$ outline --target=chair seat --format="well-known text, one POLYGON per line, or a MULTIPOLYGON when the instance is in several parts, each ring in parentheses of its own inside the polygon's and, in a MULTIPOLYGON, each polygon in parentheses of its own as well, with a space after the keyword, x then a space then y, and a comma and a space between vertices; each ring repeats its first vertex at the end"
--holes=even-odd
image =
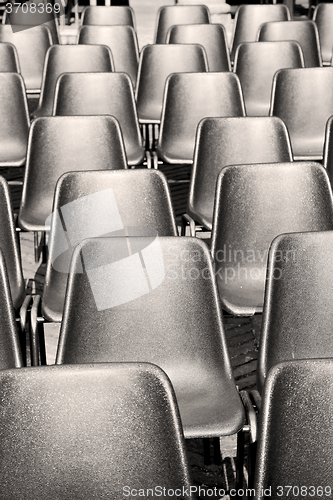
POLYGON ((11 137, 1 139, 0 156, 0 166, 4 167, 7 166, 20 166, 24 165, 26 157, 26 144, 19 140, 15 140, 15 137, 11 136, 11 137))
MULTIPOLYGON (((232 279, 228 280, 228 272, 230 277, 238 274, 238 270, 231 267, 226 268, 226 276, 222 283, 218 281, 220 297, 223 302, 223 307, 232 314, 239 316, 244 316, 253 315, 256 313, 261 313, 263 309, 264 297, 264 285, 262 279, 258 280, 255 282, 245 278, 246 274, 244 273, 253 271, 253 275, 259 269, 257 262, 256 267, 248 270, 241 270, 240 275, 243 279, 236 280, 232 279), (227 293, 225 297, 225 289, 227 293), (254 304, 258 304, 255 307, 254 304)), ((266 266, 263 266, 259 274, 265 278, 266 266)))

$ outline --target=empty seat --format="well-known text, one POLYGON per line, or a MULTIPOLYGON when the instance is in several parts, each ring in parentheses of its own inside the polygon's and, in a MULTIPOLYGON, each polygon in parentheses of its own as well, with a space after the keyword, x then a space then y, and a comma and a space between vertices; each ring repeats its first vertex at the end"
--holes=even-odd
POLYGON ((68 72, 108 72, 113 71, 113 64, 111 51, 108 47, 100 45, 55 45, 48 49, 45 60, 42 86, 38 108, 34 112, 34 117, 41 116, 48 116, 52 115, 55 88, 58 77, 63 73, 68 72))
POLYGON ((59 44, 58 29, 58 22, 56 18, 57 11, 62 13, 62 4, 58 4, 54 11, 49 13, 45 10, 41 13, 41 7, 38 7, 39 12, 34 12, 30 9, 22 6, 23 5, 17 6, 14 3, 10 13, 10 8, 7 7, 4 14, 3 24, 10 24, 14 33, 25 31, 28 29, 34 28, 38 26, 43 26, 48 28, 51 34, 53 44, 59 44))
POLYGON ((319 163, 311 162, 259 164, 229 166, 222 169, 217 182, 216 199, 212 236, 212 251, 215 261, 220 298, 224 309, 236 315, 250 315, 263 310, 268 251, 273 239, 283 233, 330 230, 333 226, 333 201, 331 189, 326 171, 319 163))
POLYGON ((162 44, 166 43, 168 31, 172 26, 180 24, 196 24, 200 23, 207 24, 210 22, 209 11, 205 5, 169 5, 167 6, 162 6, 159 10, 157 16, 155 39, 155 44, 162 44))
POLYGON ((230 58, 225 29, 223 25, 219 24, 185 24, 181 25, 176 25, 170 28, 166 42, 172 44, 199 44, 203 46, 206 52, 209 71, 230 71, 230 58))
POLYGON ((79 31, 78 44, 102 44, 108 46, 112 53, 115 71, 127 73, 130 77, 135 88, 136 83, 138 66, 139 53, 137 37, 134 29, 130 26, 82 26, 79 31))
POLYGON ((276 73, 273 82, 271 107, 270 114, 281 118, 288 128, 295 160, 309 159, 316 160, 321 160, 323 156, 323 150, 326 122, 333 113, 333 95, 331 91, 333 84, 333 67, 321 68, 282 69, 276 73))
POLYGON ((301 46, 304 58, 305 67, 317 67, 322 66, 319 38, 316 24, 310 20, 305 20, 301 21, 275 22, 264 23, 259 30, 258 40, 267 42, 270 41, 277 41, 290 40, 297 41, 301 46))
POLYGON ((3 43, 0 37, 0 72, 5 72, 20 73, 20 67, 16 49, 11 43, 3 43))
POLYGON ((333 33, 332 29, 333 17, 333 7, 332 3, 318 3, 315 9, 313 16, 313 20, 316 24, 318 29, 322 59, 324 65, 329 66, 333 55, 333 33))
POLYGON ((222 168, 228 165, 240 164, 248 162, 252 163, 292 161, 292 153, 287 129, 281 120, 276 118, 262 117, 244 117, 239 118, 205 118, 198 127, 192 175, 191 179, 186 219, 191 221, 191 233, 195 234, 194 221, 211 231, 217 177, 222 168))
POLYGON ((326 169, 332 186, 333 186, 333 116, 327 122, 325 136, 324 153, 323 164, 326 169))
POLYGON ((255 42, 243 43, 239 45, 236 51, 234 65, 234 71, 239 77, 242 88, 245 104, 247 116, 268 116, 269 114, 272 85, 274 75, 280 68, 297 68, 304 67, 303 56, 300 45, 296 42, 289 41, 285 42, 263 42, 259 43, 255 42))
POLYGON ((128 6, 87 6, 83 11, 82 15, 81 20, 82 25, 98 25, 102 26, 111 25, 127 25, 135 28, 135 19, 134 12, 132 8, 128 6))
POLYGON ((283 4, 263 5, 241 5, 238 9, 236 13, 231 52, 231 60, 234 61, 235 52, 239 44, 243 42, 256 42, 259 29, 263 23, 273 21, 286 21, 290 20, 290 13, 287 6, 283 4))
POLYGON ((150 364, 127 364, 123 363, 74 366, 54 366, 1 371, 0 378, 0 393, 2 409, 0 419, 0 437, 2 445, 0 480, 8 498, 19 498, 23 490, 25 500, 97 498, 103 500, 144 491, 181 491, 185 488, 190 499, 195 500, 190 491, 191 481, 177 403, 170 382, 162 370, 150 364))
POLYGON ((119 125, 115 118, 108 116, 84 116, 80 117, 42 117, 35 120, 32 124, 30 132, 26 167, 23 187, 22 198, 18 221, 21 228, 30 231, 42 231, 50 229, 44 225, 52 210, 53 196, 57 180, 64 173, 70 171, 113 169, 119 169, 126 168, 126 157, 119 125))

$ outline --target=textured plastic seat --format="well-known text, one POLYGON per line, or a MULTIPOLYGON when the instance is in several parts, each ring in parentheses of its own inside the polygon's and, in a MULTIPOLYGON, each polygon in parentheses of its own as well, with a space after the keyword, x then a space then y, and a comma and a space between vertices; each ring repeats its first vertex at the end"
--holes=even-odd
POLYGON ((173 74, 168 78, 166 86, 157 152, 160 158, 167 163, 184 164, 193 162, 193 157, 197 127, 201 119, 212 116, 245 116, 245 111, 242 93, 239 80, 236 74, 228 72, 212 73, 195 73, 173 74))
POLYGON ((292 161, 292 153, 287 129, 280 119, 267 117, 243 117, 239 118, 206 118, 199 124, 196 143, 187 210, 187 214, 195 221, 211 231, 215 197, 216 181, 219 173, 223 167, 233 164, 292 161))
POLYGON ((10 25, 0 25, 0 42, 8 42, 14 45, 17 51, 19 60, 19 64, 24 81, 26 89, 28 93, 36 93, 40 91, 41 86, 44 62, 46 53, 48 49, 52 44, 52 40, 51 33, 47 27, 43 26, 32 27, 25 30, 16 32, 14 28, 10 25))
POLYGON ((44 117, 36 119, 32 124, 30 132, 27 159, 20 211, 18 220, 21 228, 30 231, 45 231, 45 222, 51 213, 55 186, 58 179, 62 174, 69 171, 122 169, 126 167, 126 158, 119 125, 115 118, 109 116, 85 117, 44 117))
POLYGON ((219 72, 224 71, 230 71, 230 58, 225 29, 223 25, 219 24, 185 24, 183 25, 177 25, 170 28, 166 41, 170 44, 199 44, 203 46, 206 52, 209 71, 215 71, 219 72))
POLYGON ((82 15, 81 20, 82 25, 98 25, 102 26, 111 25, 126 25, 131 26, 135 29, 135 19, 134 12, 132 8, 128 6, 87 6, 83 11, 82 15))
POLYGON ((320 47, 318 32, 316 25, 312 20, 304 20, 302 21, 272 22, 263 24, 259 30, 258 39, 260 41, 277 41, 290 40, 297 41, 301 46, 304 58, 305 67, 318 67, 322 66, 320 47))
POLYGON ((137 114, 133 89, 129 76, 123 73, 68 73, 62 75, 58 80, 55 93, 54 102, 54 114, 63 116, 78 115, 112 115, 117 119, 121 127, 128 163, 130 165, 137 165, 142 163, 145 154, 137 114))
POLYGON ((260 27, 263 23, 273 21, 286 21, 290 20, 290 13, 287 6, 283 4, 263 5, 241 5, 238 9, 236 13, 231 52, 231 59, 233 62, 237 46, 243 42, 253 42, 257 40, 257 35, 260 27))
POLYGON ((54 95, 57 79, 62 73, 69 72, 108 72, 113 71, 113 63, 111 51, 108 47, 99 45, 55 45, 48 49, 45 60, 41 93, 38 107, 34 113, 34 117, 41 116, 51 116, 54 102, 54 95))
POLYGON ((333 84, 333 67, 328 68, 315 68, 285 69, 278 71, 273 80, 272 95, 270 114, 281 118, 288 128, 295 160, 309 159, 314 160, 321 160, 323 156, 323 150, 326 122, 333 114, 333 95, 331 91, 333 84))
POLYGON ((324 495, 329 497, 331 493, 333 463, 331 450, 333 446, 330 417, 332 412, 333 370, 333 360, 329 360, 313 360, 293 361, 282 363, 271 370, 267 382, 259 431, 258 448, 255 485, 256 498, 260 499, 267 498, 262 491, 272 492, 271 498, 278 499, 280 493, 285 495, 288 490, 294 499, 303 486, 303 494, 310 493, 317 497, 324 495), (294 486, 290 491, 288 485, 294 486), (283 491, 279 486, 284 485, 283 491))
POLYGON ((333 270, 331 255, 333 240, 333 216, 330 229, 324 232, 298 233, 281 235, 274 240, 270 249, 267 276, 267 285, 265 297, 257 376, 257 387, 261 392, 269 369, 280 362, 296 359, 325 358, 333 358, 333 345, 331 327, 333 316, 331 304, 331 298, 333 294, 332 278, 333 270))
MULTIPOLYGON (((49 29, 52 39, 53 44, 59 44, 58 29, 58 22, 55 17, 54 13, 34 13, 29 9, 25 12, 26 8, 22 9, 22 6, 14 6, 11 14, 7 15, 6 10, 5 11, 3 24, 10 24, 12 27, 14 33, 22 32, 28 30, 33 29, 38 26, 43 26, 49 29)), ((62 9, 62 5, 60 3, 60 9, 62 9)))
POLYGON ((313 162, 294 162, 292 163, 258 164, 229 166, 222 169, 217 182, 212 238, 212 254, 215 260, 218 286, 223 308, 235 315, 249 315, 262 311, 263 307, 268 251, 272 241, 277 236, 284 233, 328 230, 332 228, 333 218, 332 192, 325 169, 320 164, 313 162))
POLYGON ((190 44, 178 45, 146 45, 141 52, 138 73, 138 81, 136 91, 137 108, 139 117, 141 123, 159 123, 161 118, 163 98, 167 77, 173 73, 188 72, 206 72, 208 68, 206 55, 204 49, 199 45, 190 44))
POLYGON ((168 5, 160 8, 157 15, 155 38, 155 44, 162 44, 166 43, 167 35, 170 28, 175 25, 182 24, 209 24, 210 20, 208 8, 204 5, 168 5))
POLYGON ((313 20, 316 24, 318 29, 323 64, 329 66, 333 55, 333 34, 332 30, 333 16, 333 7, 332 3, 318 3, 315 9, 313 16, 313 20))
POLYGON ((27 102, 24 84, 22 77, 18 73, 0 72, 0 86, 1 90, 0 97, 0 114, 1 118, 0 139, 0 167, 16 167, 24 165, 26 156, 27 145, 30 122, 29 118, 27 102))
POLYGON ((74 366, 53 366, 1 371, 0 376, 1 411, 0 422, 0 437, 2 445, 0 479, 8 499, 19 498, 23 490, 25 500, 61 499, 66 500, 96 498, 103 500, 148 491, 158 491, 157 487, 179 491, 186 487, 189 498, 194 499, 190 492, 191 483, 179 413, 171 383, 161 369, 149 364, 127 364, 123 363, 74 366))
POLYGON ((147 238, 97 238, 84 241, 74 252, 69 279, 56 363, 84 363, 110 361, 147 361, 157 364, 167 373, 174 387, 180 411, 185 437, 210 437, 233 434, 240 430, 244 422, 244 410, 233 379, 225 340, 219 303, 210 254, 205 244, 197 238, 172 238, 151 236, 147 238), (85 268, 84 273, 77 273, 82 257, 85 268), (145 264, 148 282, 141 263, 142 258, 145 264))
POLYGON ((108 46, 111 50, 115 69, 115 71, 127 73, 130 77, 135 88, 137 76, 139 53, 137 36, 134 30, 131 26, 82 26, 79 31, 78 44, 100 44, 108 46))
POLYGON ((242 88, 245 104, 247 116, 268 116, 269 114, 272 85, 274 75, 280 68, 299 68, 304 67, 304 63, 302 51, 300 45, 296 42, 289 41, 285 42, 263 42, 259 43, 255 42, 243 43, 239 45, 236 51, 234 65, 234 71, 239 77, 242 88))
POLYGON ((0 72, 5 72, 20 73, 20 67, 16 49, 11 43, 1 43, 2 41, 0 38, 0 72))

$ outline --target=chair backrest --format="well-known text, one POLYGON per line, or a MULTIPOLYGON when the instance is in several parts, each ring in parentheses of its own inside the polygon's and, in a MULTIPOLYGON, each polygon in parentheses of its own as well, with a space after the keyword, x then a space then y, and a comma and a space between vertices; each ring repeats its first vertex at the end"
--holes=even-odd
POLYGON ((260 422, 256 468, 256 476, 254 485, 257 498, 261 500, 270 496, 270 492, 286 496, 291 493, 293 498, 300 495, 301 490, 305 494, 313 494, 317 497, 324 495, 331 496, 332 472, 333 464, 331 451, 333 446, 331 430, 331 416, 333 409, 332 395, 333 391, 333 360, 329 360, 313 360, 293 361, 282 363, 272 369, 269 375, 263 402, 262 417, 260 422))
POLYGON ((223 167, 236 164, 251 163, 292 161, 292 153, 287 129, 280 119, 267 117, 241 117, 239 118, 207 118, 201 121, 198 128, 188 202, 187 213, 206 228, 211 229, 212 225, 213 212, 217 177, 223 167))
POLYGON ((22 75, 28 92, 34 91, 36 92, 40 90, 41 86, 44 63, 47 50, 52 44, 52 39, 50 30, 45 26, 40 26, 32 27, 26 30, 15 32, 10 25, 0 25, 0 42, 8 42, 13 44, 17 51, 22 75))
POLYGON ((20 68, 19 61, 16 49, 12 43, 7 43, 3 42, 0 37, 0 72, 5 72, 20 73, 20 68))
POLYGON ((296 359, 304 359, 333 357, 333 343, 331 327, 333 316, 332 306, 333 288, 333 267, 331 261, 331 252, 333 241, 333 224, 330 231, 288 234, 277 237, 273 242, 269 252, 266 292, 265 296, 257 373, 257 386, 260 391, 263 387, 267 374, 271 367, 281 362, 296 359))
POLYGON ((203 46, 206 52, 209 71, 230 71, 230 58, 225 29, 223 25, 219 24, 185 24, 181 25, 172 26, 168 33, 166 42, 172 44, 199 44, 203 46))
POLYGON ((327 121, 325 134, 324 153, 323 164, 326 169, 332 186, 333 186, 333 116, 327 121))
POLYGON ((82 25, 98 25, 102 26, 111 25, 126 25, 135 28, 135 17, 134 12, 132 8, 128 6, 87 6, 83 11, 82 15, 81 20, 82 25))
POLYGON ((157 148, 158 155, 165 161, 171 163, 192 163, 197 129, 199 123, 204 117, 231 116, 245 116, 245 111, 241 87, 237 75, 229 72, 213 73, 195 73, 173 74, 168 78, 165 91, 160 131, 157 148))
POLYGON ((54 96, 57 79, 62 73, 69 72, 108 72, 113 71, 113 63, 111 51, 108 47, 101 45, 54 45, 49 48, 46 54, 43 73, 43 78, 39 103, 37 110, 34 112, 34 116, 51 116, 54 103, 54 96))
POLYGON ((215 259, 220 298, 225 309, 237 315, 248 315, 263 311, 263 307, 268 251, 273 239, 283 233, 332 230, 333 226, 333 202, 331 189, 326 171, 318 162, 292 162, 286 163, 257 164, 228 166, 221 170, 217 183, 212 239, 212 253, 215 259))
POLYGON ((147 238, 97 238, 86 240, 75 249, 71 267, 56 363, 70 363, 98 361, 147 361, 157 364, 167 373, 175 390, 184 428, 185 437, 213 436, 237 432, 244 421, 244 412, 233 379, 223 330, 222 319, 210 254, 205 243, 196 238, 160 237, 155 235, 147 238), (84 271, 78 274, 82 258, 84 263, 84 271), (82 291, 79 299, 77 289, 82 291))
POLYGON ((25 162, 30 122, 25 88, 22 76, 16 73, 0 72, 0 114, 1 118, 0 137, 0 167, 22 166, 25 162))
POLYGON ((282 69, 276 73, 273 82, 270 114, 282 118, 288 129, 293 149, 294 159, 306 159, 321 160, 323 156, 324 135, 327 121, 333 114, 333 95, 331 91, 333 84, 333 67, 321 68, 282 69))
POLYGON ((288 8, 285 4, 259 5, 246 4, 240 6, 237 10, 235 18, 235 22, 231 48, 231 59, 233 62, 237 46, 243 42, 253 42, 257 40, 257 35, 260 27, 263 23, 273 21, 286 21, 290 20, 290 13, 288 8))
POLYGON ((58 179, 62 174, 71 171, 113 169, 127 168, 125 152, 119 125, 115 118, 110 116, 89 116, 76 117, 45 117, 34 120, 30 130, 26 166, 20 211, 18 220, 20 225, 23 229, 34 231, 45 230, 45 222, 51 213, 55 186, 58 179))
POLYGON ((177 403, 169 380, 160 368, 146 363, 119 363, 69 366, 49 366, 0 371, 0 389, 2 409, 0 434, 2 445, 0 479, 8 498, 18 498, 23 490, 25 500, 89 498, 96 497, 101 500, 116 498, 140 491, 163 491, 163 487, 177 491, 185 489, 193 500, 190 490, 191 481, 177 403))
POLYGON ((144 155, 144 150, 135 103, 133 88, 130 78, 124 73, 67 73, 59 77, 56 87, 54 101, 54 114, 63 116, 78 115, 112 115, 117 119, 121 127, 127 158, 129 165, 136 165, 142 162, 144 155))
POLYGON ((330 65, 333 54, 333 34, 332 30, 333 16, 333 3, 318 3, 315 9, 313 16, 313 21, 316 23, 318 30, 320 42, 321 52, 323 63, 325 65, 330 65))
POLYGON ((178 44, 172 45, 168 44, 160 45, 146 45, 141 52, 138 73, 138 79, 136 91, 136 97, 138 113, 140 121, 148 123, 160 122, 161 117, 163 98, 167 78, 173 73, 188 72, 206 72, 208 67, 206 55, 202 46, 193 44, 178 44))
POLYGON ((115 71, 127 73, 130 77, 135 88, 138 68, 139 53, 137 36, 134 30, 131 26, 82 26, 79 31, 78 44, 102 44, 108 46, 112 53, 115 71))
POLYGON ((236 51, 234 65, 234 71, 239 77, 243 93, 247 116, 268 116, 269 114, 272 85, 274 75, 280 68, 297 68, 304 67, 304 63, 302 51, 300 45, 296 42, 292 41, 280 42, 253 42, 243 43, 239 45, 236 51))
MULTIPOLYGON (((49 29, 52 39, 53 44, 59 44, 58 27, 58 22, 55 16, 54 12, 48 13, 46 11, 35 13, 30 11, 33 9, 26 9, 26 7, 18 6, 13 4, 12 12, 8 14, 6 9, 5 11, 3 24, 10 24, 14 33, 16 33, 32 29, 38 26, 43 26, 49 29)), ((40 6, 38 10, 42 10, 40 6)), ((62 9, 62 4, 59 8, 62 9)))
POLYGON ((293 40, 298 42, 302 49, 305 67, 318 67, 322 66, 319 38, 316 24, 312 20, 299 21, 274 22, 264 23, 259 30, 258 39, 260 41, 280 41, 293 40))
POLYGON ((143 236, 157 233, 160 236, 177 236, 177 231, 168 184, 164 175, 155 170, 124 170, 120 171, 101 171, 71 172, 62 176, 58 181, 55 192, 53 208, 53 216, 49 244, 49 258, 47 262, 42 306, 45 317, 52 321, 61 321, 70 262, 73 251, 76 245, 87 238, 109 235, 126 235, 143 236), (61 217, 64 222, 64 228, 62 222, 61 217))
POLYGON ((157 16, 155 39, 155 44, 162 44, 166 43, 166 40, 169 29, 173 26, 179 24, 196 24, 200 23, 207 24, 210 22, 209 9, 204 5, 170 5, 166 6, 162 6, 159 10, 157 16))

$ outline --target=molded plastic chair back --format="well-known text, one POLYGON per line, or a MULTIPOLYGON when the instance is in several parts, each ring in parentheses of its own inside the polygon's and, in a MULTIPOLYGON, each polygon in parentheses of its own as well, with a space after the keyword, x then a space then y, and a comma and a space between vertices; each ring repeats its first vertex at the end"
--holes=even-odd
POLYGON ((80 117, 45 117, 36 119, 32 124, 30 132, 26 166, 19 218, 19 223, 22 228, 29 231, 45 231, 45 222, 51 213, 55 186, 58 179, 61 175, 69 171, 123 169, 127 167, 125 153, 119 125, 115 118, 110 116, 80 117))
POLYGON ((189 494, 191 483, 180 419, 174 392, 169 380, 161 369, 149 364, 119 363, 75 366, 50 366, 1 371, 0 376, 1 411, 0 422, 0 435, 2 446, 0 480, 6 491, 7 498, 18 498, 23 490, 25 500, 93 498, 104 500, 130 494, 132 489, 154 491, 159 486, 175 490, 186 488, 189 494))
POLYGON ((234 60, 236 50, 239 44, 243 42, 256 42, 259 29, 263 23, 273 21, 286 21, 290 20, 290 13, 288 7, 283 4, 261 5, 246 5, 240 5, 236 13, 234 29, 231 48, 231 60, 234 60))
POLYGON ((270 249, 267 274, 267 280, 257 374, 258 381, 257 386, 260 391, 263 386, 268 372, 270 368, 280 362, 296 359, 304 359, 333 357, 333 343, 331 327, 333 316, 332 306, 333 288, 333 269, 332 260, 333 228, 332 224, 331 231, 288 234, 279 236, 274 240, 270 249))
POLYGON ((315 9, 313 16, 313 20, 317 25, 320 42, 321 52, 323 64, 328 66, 331 65, 331 61, 333 54, 333 33, 332 29, 333 19, 333 7, 332 3, 318 3, 315 9))
POLYGON ((12 27, 14 33, 17 33, 28 30, 33 29, 37 26, 42 26, 48 28, 51 34, 53 44, 59 44, 58 29, 58 22, 53 13, 33 13, 29 8, 27 12, 23 12, 22 7, 16 5, 13 9, 11 14, 7 15, 5 10, 5 24, 10 24, 12 27))
POLYGON ((177 25, 170 28, 167 38, 167 43, 172 44, 199 44, 204 47, 207 57, 209 71, 215 71, 219 72, 224 71, 230 71, 230 58, 225 29, 223 25, 219 24, 186 24, 182 25, 177 25))
POLYGON ((3 43, 0 38, 0 72, 5 72, 20 73, 20 67, 17 52, 13 44, 9 43, 3 43))
POLYGON ((42 307, 43 316, 52 321, 61 321, 70 262, 73 251, 76 245, 86 238, 109 235, 144 236, 155 232, 160 236, 177 236, 177 231, 168 184, 164 175, 157 170, 145 170, 77 172, 66 173, 59 179, 55 192, 53 210, 55 214, 52 223, 49 246, 49 258, 47 262, 42 307), (69 244, 61 245, 65 235, 69 244), (66 232, 63 226, 60 217, 60 212, 65 224, 66 232))
POLYGON ((87 6, 83 11, 82 15, 81 20, 82 25, 97 25, 101 26, 118 25, 126 25, 135 28, 135 17, 134 12, 132 8, 128 6, 87 6))
POLYGON ((206 118, 199 124, 197 135, 187 212, 192 218, 208 229, 212 229, 212 221, 217 177, 222 168, 228 165, 241 164, 248 162, 252 163, 292 161, 292 155, 288 133, 286 128, 281 119, 265 117, 247 117, 245 118, 206 118))
POLYGON ((323 164, 326 169, 332 186, 333 186, 333 116, 327 122, 325 136, 324 153, 323 164))
POLYGON ((167 35, 170 28, 175 25, 182 24, 209 24, 210 20, 209 11, 205 5, 170 5, 166 6, 163 6, 158 10, 155 37, 155 44, 162 44, 166 43, 167 35))
POLYGON ((0 137, 0 167, 14 167, 24 165, 25 161, 30 123, 25 88, 23 78, 18 73, 0 72, 0 114, 1 118, 0 137))
POLYGON ((0 25, 0 42, 8 42, 13 44, 17 50, 21 72, 28 93, 39 92, 41 87, 42 77, 45 57, 48 49, 52 44, 51 32, 47 27, 43 26, 32 27, 22 31, 15 32, 15 27, 8 25, 0 25))
POLYGON ((304 58, 305 67, 318 67, 322 66, 319 38, 316 24, 310 20, 302 21, 273 22, 265 23, 261 26, 258 37, 258 41, 283 41, 290 40, 297 41, 301 46, 304 58))
POLYGON ((159 123, 161 118, 163 98, 167 77, 173 73, 188 72, 206 72, 208 68, 206 55, 202 46, 190 44, 180 45, 171 45, 146 45, 141 52, 138 73, 138 81, 136 91, 137 108, 140 121, 144 123, 159 123))
POLYGON ((282 118, 288 129, 293 149, 294 159, 299 160, 307 159, 316 160, 321 160, 323 156, 324 137, 327 120, 333 115, 333 95, 331 91, 333 86, 333 67, 325 68, 315 68, 285 69, 278 71, 273 80, 272 95, 270 114, 282 118))
POLYGON ((115 71, 127 73, 130 77, 135 88, 138 68, 139 53, 137 36, 134 30, 131 26, 82 26, 79 31, 78 44, 102 44, 108 46, 111 50, 114 63, 115 71))
POLYGON ((106 114, 114 116, 119 122, 121 129, 127 156, 128 165, 136 165, 142 163, 144 156, 144 148, 138 120, 133 89, 129 76, 123 73, 68 73, 62 75, 58 80, 55 93, 54 102, 54 114, 63 116, 78 115, 104 115, 106 114))
POLYGON ((229 72, 219 73, 198 73, 176 74, 171 75, 167 81, 164 99, 160 133, 157 148, 158 155, 167 163, 192 163, 197 129, 199 123, 204 117, 219 116, 245 116, 245 111, 241 87, 237 75, 229 72))
POLYGON ((234 71, 239 77, 242 88, 245 104, 247 116, 268 116, 269 114, 272 85, 274 75, 280 68, 299 68, 304 67, 304 63, 302 51, 300 45, 296 42, 290 41, 282 42, 263 42, 259 43, 255 42, 243 43, 239 45, 236 51, 234 65, 234 71))
POLYGON ((289 163, 258 164, 229 166, 222 169, 217 182, 216 201, 214 212, 212 243, 212 251, 215 261, 220 296, 224 309, 236 315, 249 315, 262 311, 263 307, 268 251, 273 239, 283 233, 332 230, 333 224, 333 203, 331 187, 325 170, 320 164, 312 162, 295 162, 289 163))
POLYGON ((328 497, 331 493, 333 463, 331 450, 333 445, 330 416, 332 412, 333 403, 332 399, 333 385, 333 360, 314 360, 292 361, 279 364, 270 372, 264 397, 262 415, 259 432, 255 484, 256 498, 260 499, 267 498, 267 493, 272 492, 271 498, 279 499, 278 495, 288 491, 294 492, 291 497, 296 498, 295 493, 300 492, 303 485, 303 494, 307 492, 319 497, 322 493, 328 497), (294 486, 290 491, 287 485, 294 486), (282 492, 281 485, 285 485, 282 492))
POLYGON ((233 379, 222 323, 222 319, 210 254, 206 245, 198 239, 154 236, 142 238, 97 238, 86 240, 74 250, 68 285, 67 294, 56 363, 78 363, 128 361, 145 361, 154 363, 161 367, 169 376, 175 390, 182 420, 185 437, 211 437, 236 433, 244 424, 244 410, 233 379), (82 258, 85 271, 78 273, 82 258))
POLYGON ((54 103, 54 96, 57 79, 62 73, 71 72, 109 72, 113 71, 113 63, 111 51, 108 47, 100 45, 56 45, 49 48, 47 52, 45 60, 41 93, 38 107, 33 116, 51 116, 54 103))

